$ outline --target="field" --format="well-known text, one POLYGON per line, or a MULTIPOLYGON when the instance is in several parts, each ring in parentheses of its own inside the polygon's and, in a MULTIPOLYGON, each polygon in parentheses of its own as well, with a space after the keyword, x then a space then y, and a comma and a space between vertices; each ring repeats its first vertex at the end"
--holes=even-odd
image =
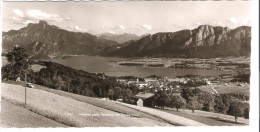
POLYGON ((31 70, 32 68, 33 72, 38 72, 43 68, 47 68, 41 65, 35 64, 33 65, 31 65, 31 70))
MULTIPOLYGON (((210 93, 215 92, 212 90, 212 86, 215 90, 217 90, 219 94, 229 93, 240 94, 244 94, 249 95, 250 90, 249 87, 250 84, 247 84, 243 83, 241 84, 244 85, 245 86, 238 86, 238 84, 236 83, 228 83, 224 84, 214 84, 206 85, 198 87, 198 88, 202 90, 210 93)), ((241 83, 239 83, 240 85, 241 83)))
POLYGON ((1 127, 14 127, 18 128, 27 127, 33 128, 38 127, 69 127, 65 125, 54 121, 52 120, 37 114, 25 109, 24 108, 5 101, 3 100, 1 100, 1 127))
MULTIPOLYGON (((166 126, 170 124, 163 123, 153 120, 146 118, 139 118, 133 117, 123 114, 98 107, 82 102, 65 97, 59 95, 44 91, 36 89, 27 88, 27 102, 26 109, 43 116, 66 125, 76 127, 104 127, 127 126, 166 126)), ((2 83, 2 99, 17 105, 23 106, 24 102, 24 87, 16 85, 2 83)))

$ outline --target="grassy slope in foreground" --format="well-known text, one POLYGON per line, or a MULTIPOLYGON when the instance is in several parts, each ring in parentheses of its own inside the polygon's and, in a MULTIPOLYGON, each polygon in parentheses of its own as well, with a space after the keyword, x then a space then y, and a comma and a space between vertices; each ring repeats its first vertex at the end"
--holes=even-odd
MULTIPOLYGON (((75 100, 65 97, 44 91, 35 89, 27 88, 27 108, 34 112, 54 120, 60 122, 69 126, 82 127, 98 127, 103 126, 103 127, 126 126, 164 126, 168 124, 145 118, 140 118, 132 117, 121 115, 119 113, 108 110, 75 100), (81 115, 84 114, 95 114, 98 116, 93 116, 81 115), (111 116, 102 116, 102 114, 113 115, 111 116)), ((13 103, 20 104, 24 104, 24 87, 21 86, 2 83, 2 98, 13 103)))
POLYGON ((41 127, 67 127, 67 126, 42 116, 25 109, 24 108, 2 100, 1 103, 1 127, 13 127, 17 128, 28 127, 32 128, 41 127))
MULTIPOLYGON (((158 118, 146 113, 130 108, 113 102, 107 100, 103 100, 96 98, 89 97, 75 94, 53 89, 39 85, 34 84, 35 88, 38 89, 42 90, 56 94, 73 99, 90 104, 96 106, 113 111, 125 114, 132 114, 133 116, 138 115, 139 118, 146 118, 154 120, 161 122, 165 122, 165 123, 167 122, 163 120, 159 118, 158 118)), ((25 86, 25 82, 8 81, 4 81, 4 82, 18 85, 25 86)))

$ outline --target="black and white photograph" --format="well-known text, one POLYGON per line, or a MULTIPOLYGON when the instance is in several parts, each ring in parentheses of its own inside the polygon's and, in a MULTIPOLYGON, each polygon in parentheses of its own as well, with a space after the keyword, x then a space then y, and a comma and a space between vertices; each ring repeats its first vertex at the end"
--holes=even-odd
MULTIPOLYGON (((1 53, 1 128, 44 128, 127 127, 168 127, 172 128, 181 127, 249 127, 253 122, 250 117, 259 117, 252 115, 252 100, 256 100, 253 104, 258 106, 258 100, 250 96, 259 92, 251 92, 252 89, 259 89, 255 84, 252 88, 252 74, 257 75, 252 70, 252 61, 258 61, 258 59, 252 59, 252 52, 256 50, 253 45, 259 46, 259 42, 253 43, 252 38, 257 37, 252 35, 254 26, 253 17, 253 0, 246 1, 239 0, 235 1, 100 1, 63 1, 27 2, 3 1, 1 5, 2 18, 1 53)), ((258 81, 258 77, 254 76, 254 81, 258 81)))

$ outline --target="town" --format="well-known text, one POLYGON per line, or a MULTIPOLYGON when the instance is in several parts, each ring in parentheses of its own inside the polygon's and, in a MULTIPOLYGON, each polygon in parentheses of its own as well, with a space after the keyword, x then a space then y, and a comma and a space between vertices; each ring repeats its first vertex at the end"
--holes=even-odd
MULTIPOLYGON (((232 76, 227 74, 227 75, 223 74, 225 75, 221 75, 218 77, 202 77, 194 75, 188 75, 175 78, 170 78, 153 75, 150 76, 146 78, 141 78, 128 76, 122 77, 117 78, 117 82, 120 82, 121 84, 128 85, 134 85, 138 87, 140 91, 141 92, 134 96, 136 97, 136 98, 144 100, 145 99, 150 98, 158 91, 165 91, 168 93, 179 95, 181 94, 182 88, 189 87, 198 88, 204 91, 206 91, 212 94, 213 95, 218 95, 219 91, 214 88, 219 88, 222 94, 223 90, 230 91, 227 89, 233 89, 232 93, 237 93, 237 90, 242 90, 246 91, 247 94, 249 94, 249 77, 248 75, 248 79, 241 80, 241 78, 239 81, 232 76)), ((250 97, 246 97, 243 101, 248 101, 250 97)), ((118 101, 122 101, 122 99, 118 99, 118 101)), ((137 103, 137 105, 143 105, 138 103, 137 103)))

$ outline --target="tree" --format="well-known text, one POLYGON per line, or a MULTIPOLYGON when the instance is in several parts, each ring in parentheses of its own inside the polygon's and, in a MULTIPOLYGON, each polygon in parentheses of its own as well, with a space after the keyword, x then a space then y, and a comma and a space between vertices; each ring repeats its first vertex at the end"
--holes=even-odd
POLYGON ((194 96, 193 90, 189 88, 183 88, 181 92, 181 96, 185 99, 187 100, 191 97, 194 96))
POLYGON ((229 114, 235 117, 235 122, 237 122, 238 117, 243 116, 244 112, 244 108, 243 108, 241 103, 237 101, 233 101, 232 103, 231 101, 230 107, 228 111, 228 115, 229 114))
POLYGON ((129 89, 124 89, 123 92, 123 101, 129 103, 130 103, 133 96, 133 94, 131 90, 129 89))
POLYGON ((153 101, 155 105, 164 109, 164 107, 167 106, 165 105, 169 103, 170 99, 169 95, 164 91, 161 90, 155 93, 153 101))
POLYGON ((14 47, 13 51, 9 52, 6 56, 8 61, 13 64, 14 63, 21 62, 28 59, 29 56, 24 48, 20 47, 14 47))
POLYGON ((244 117, 245 119, 249 119, 249 107, 247 107, 246 109, 245 107, 244 113, 244 117))
POLYGON ((114 90, 113 89, 109 89, 108 92, 108 97, 113 100, 114 100, 114 96, 113 98, 114 94, 114 90))
POLYGON ((224 104, 221 96, 220 95, 216 95, 214 99, 215 104, 214 108, 214 112, 219 113, 224 113, 225 114, 227 110, 226 108, 225 110, 225 105, 224 104))
MULTIPOLYGON (((13 79, 19 77, 25 73, 27 70, 28 72, 29 63, 28 59, 29 55, 27 54, 25 49, 21 47, 15 47, 13 50, 6 55, 7 59, 10 63, 10 64, 3 67, 2 70, 3 74, 2 77, 10 79, 13 79)), ((21 78, 25 79, 23 77, 23 76, 21 78)))
POLYGON ((202 103, 201 105, 198 101, 198 97, 196 96, 192 96, 194 97, 190 97, 187 105, 187 108, 192 110, 192 113, 194 113, 194 111, 202 108, 202 103))
POLYGON ((170 107, 174 107, 178 110, 177 111, 181 108, 184 108, 186 105, 186 100, 179 95, 173 95, 172 97, 171 95, 171 100, 169 105, 170 107))
POLYGON ((200 92, 198 95, 198 102, 202 104, 203 105, 202 110, 207 111, 213 112, 214 110, 215 103, 214 100, 214 96, 212 94, 205 92, 200 92))
POLYGON ((123 94, 122 92, 122 88, 118 87, 116 87, 112 90, 114 91, 114 96, 113 94, 114 100, 119 99, 121 99, 123 94))
POLYGON ((227 112, 228 111, 230 107, 230 103, 232 102, 232 99, 230 95, 226 94, 222 94, 219 96, 221 96, 224 106, 223 110, 226 114, 227 112))

